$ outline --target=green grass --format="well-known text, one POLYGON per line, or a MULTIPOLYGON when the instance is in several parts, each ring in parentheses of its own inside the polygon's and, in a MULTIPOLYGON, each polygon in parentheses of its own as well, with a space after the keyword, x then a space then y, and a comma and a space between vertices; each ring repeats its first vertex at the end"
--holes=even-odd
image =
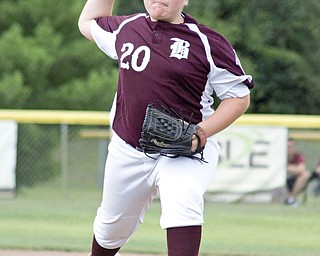
POLYGON ((293 208, 282 205, 270 204, 208 204, 206 211, 206 225, 204 226, 203 253, 217 252, 227 255, 317 255, 320 251, 319 237, 320 233, 320 227, 317 223, 320 207, 308 205, 297 208, 293 208))
MULTIPOLYGON (((201 255, 230 256, 267 256, 319 255, 320 249, 320 227, 319 223, 320 215, 320 198, 309 197, 308 203, 297 208, 292 208, 281 204, 219 203, 206 202, 204 231, 201 248, 201 255)), ((79 251, 89 251, 92 237, 92 224, 101 195, 101 189, 82 189, 70 191, 67 199, 63 199, 60 188, 55 189, 44 187, 26 190, 19 193, 15 199, 0 200, 0 249, 21 249, 79 251)), ((156 200, 147 215, 141 227, 131 239, 128 244, 123 247, 122 251, 146 253, 165 254, 166 250, 165 232, 159 227, 160 205, 156 200)))

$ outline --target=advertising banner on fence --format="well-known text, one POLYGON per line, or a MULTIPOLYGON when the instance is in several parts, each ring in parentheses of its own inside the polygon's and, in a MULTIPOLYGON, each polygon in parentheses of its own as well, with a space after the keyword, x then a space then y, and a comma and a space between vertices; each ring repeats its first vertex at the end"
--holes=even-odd
POLYGON ((217 135, 221 146, 221 154, 218 166, 208 190, 210 192, 223 192, 246 193, 271 190, 277 188, 283 187, 286 181, 287 143, 287 139, 288 133, 287 128, 281 127, 239 126, 232 126, 217 135))
POLYGON ((15 178, 16 159, 17 151, 17 126, 16 122, 12 121, 0 121, 0 192, 9 192, 14 190, 16 185, 15 178))

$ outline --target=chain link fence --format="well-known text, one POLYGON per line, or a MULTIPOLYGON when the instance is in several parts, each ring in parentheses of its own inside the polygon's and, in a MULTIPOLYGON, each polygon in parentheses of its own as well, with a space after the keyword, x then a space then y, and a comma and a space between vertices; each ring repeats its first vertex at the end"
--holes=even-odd
MULTIPOLYGON (((110 133, 108 123, 105 119, 96 122, 88 119, 84 121, 75 120, 71 119, 71 122, 62 122, 56 119, 52 122, 47 120, 34 122, 22 120, 21 123, 17 117, 18 129, 16 175, 16 193, 17 195, 26 188, 32 188, 41 186, 49 189, 67 197, 69 191, 88 189, 100 190, 103 184, 104 168, 106 157, 108 153, 108 145, 110 137, 110 133)), ((320 159, 320 129, 314 129, 304 130, 301 138, 301 129, 294 129, 289 129, 289 133, 297 138, 298 146, 299 150, 305 154, 309 171, 313 171, 317 163, 320 159), (302 137, 308 134, 308 137, 302 137)), ((107 113, 101 113, 105 118, 107 113)))
POLYGON ((18 129, 17 159, 16 176, 16 183, 17 191, 22 188, 34 186, 47 183, 56 186, 61 185, 62 189, 66 190, 70 188, 102 186, 104 164, 107 153, 108 140, 108 128, 100 126, 92 126, 88 127, 81 125, 71 125, 63 124, 59 125, 33 124, 19 124, 18 129))
POLYGON ((52 124, 44 122, 35 123, 21 122, 17 121, 18 125, 17 142, 17 150, 15 176, 16 187, 14 193, 17 195, 30 188, 43 187, 67 198, 69 191, 79 189, 101 189, 103 182, 103 177, 105 160, 107 155, 107 149, 109 141, 109 129, 107 125, 101 125, 99 121, 96 126, 89 122, 89 124, 67 124, 52 124))
POLYGON ((100 111, 65 111, 43 110, 0 110, 0 120, 11 120, 16 122, 18 126, 17 133, 15 177, 15 195, 19 195, 30 188, 44 188, 45 191, 50 191, 57 196, 63 195, 67 196, 69 191, 73 190, 88 189, 94 189, 99 190, 102 186, 105 160, 107 155, 107 149, 109 141, 109 113, 100 111))

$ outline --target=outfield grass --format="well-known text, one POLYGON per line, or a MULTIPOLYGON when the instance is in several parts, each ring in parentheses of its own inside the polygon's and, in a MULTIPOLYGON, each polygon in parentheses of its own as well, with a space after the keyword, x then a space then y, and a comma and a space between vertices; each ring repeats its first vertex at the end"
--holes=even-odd
MULTIPOLYGON (((219 203, 206 202, 205 221, 201 251, 201 255, 248 256, 267 256, 320 255, 320 198, 309 198, 308 203, 297 208, 292 208, 281 204, 219 203)), ((21 191, 15 199, 0 200, 0 249, 22 249, 78 251, 89 251, 92 235, 92 223, 101 195, 101 189, 83 189, 76 191, 69 191, 68 199, 63 199, 59 190, 54 190, 44 187, 36 189, 21 191)), ((156 200, 147 215, 143 224, 127 245, 123 247, 122 251, 131 252, 166 254, 165 232, 159 228, 160 205, 156 200)))

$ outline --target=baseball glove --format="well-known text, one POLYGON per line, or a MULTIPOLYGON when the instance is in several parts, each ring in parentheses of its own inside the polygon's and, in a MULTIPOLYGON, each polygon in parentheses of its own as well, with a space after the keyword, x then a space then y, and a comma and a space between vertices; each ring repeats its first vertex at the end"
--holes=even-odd
POLYGON ((153 104, 149 104, 146 110, 146 113, 142 128, 140 143, 141 148, 147 155, 157 153, 164 156, 173 157, 183 156, 197 159, 205 162, 203 156, 203 152, 206 141, 206 136, 204 131, 200 126, 192 124, 186 122, 175 113, 169 111, 163 107, 161 109, 155 108, 153 104), (192 141, 197 139, 197 148, 192 151, 192 141), (194 155, 200 153, 201 158, 194 155))

